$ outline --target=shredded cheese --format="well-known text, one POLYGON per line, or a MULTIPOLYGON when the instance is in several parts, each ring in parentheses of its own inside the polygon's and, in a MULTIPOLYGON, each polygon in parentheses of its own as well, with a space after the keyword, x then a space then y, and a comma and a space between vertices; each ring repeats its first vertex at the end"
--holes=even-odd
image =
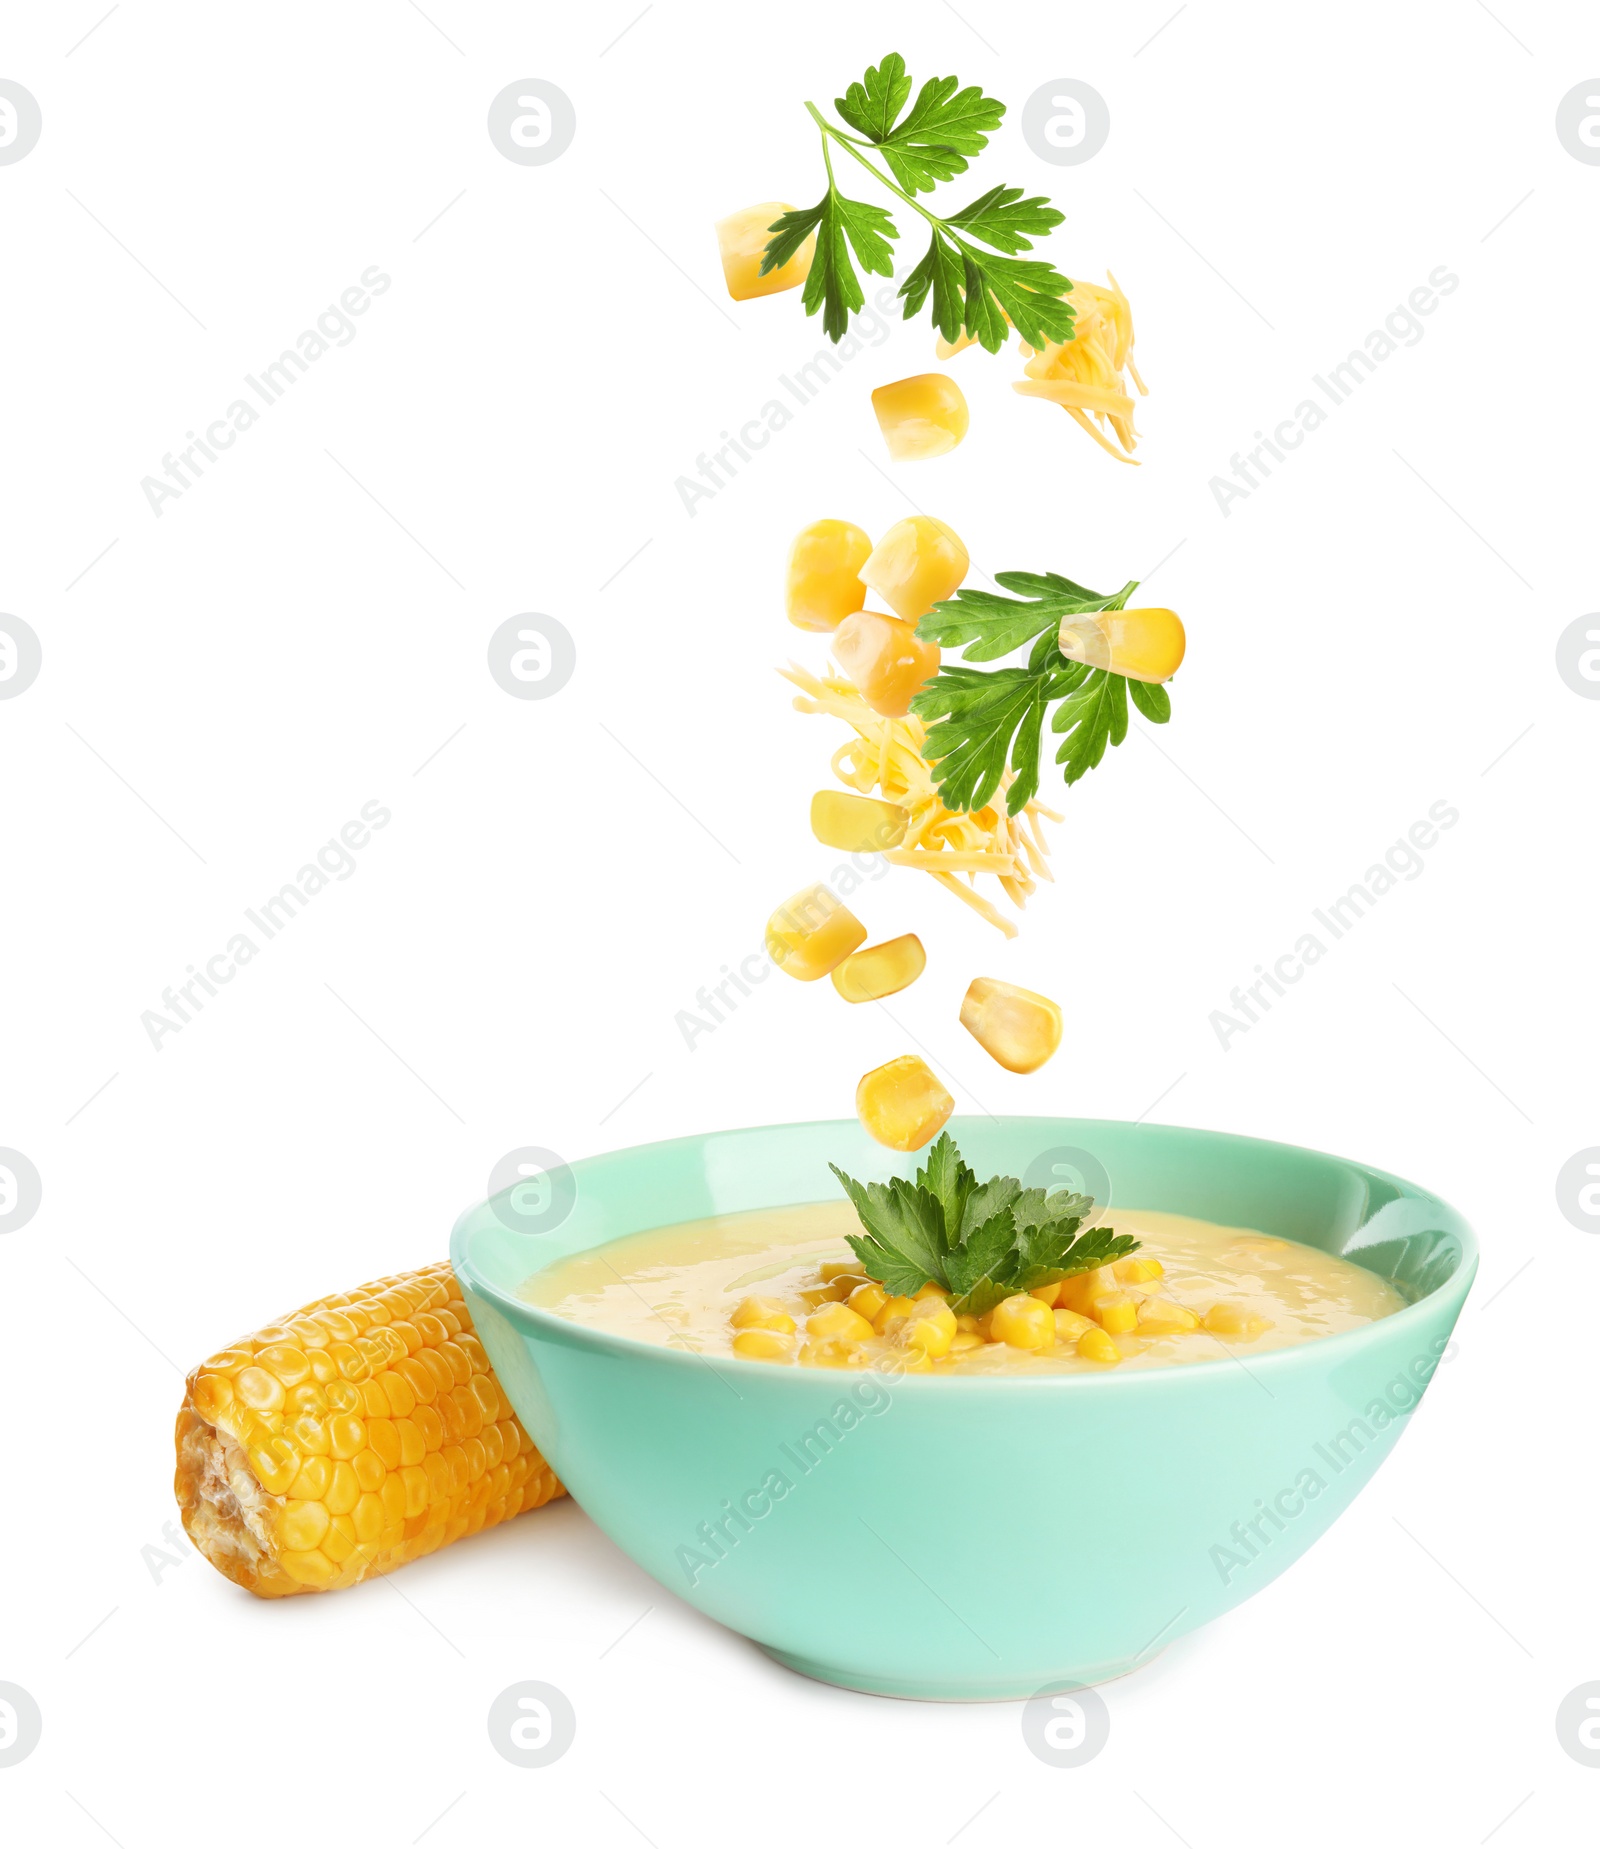
POLYGON ((1138 465, 1131 453, 1138 442, 1132 423, 1134 403, 1122 379, 1125 371, 1141 395, 1148 393, 1131 356, 1134 338, 1130 303, 1108 271, 1109 289, 1075 280, 1070 297, 1076 313, 1072 340, 1061 344, 1050 343, 1037 354, 1025 346, 1027 378, 1014 384, 1015 391, 1059 404, 1101 447, 1118 460, 1138 465), (1103 434, 1106 427, 1116 436, 1116 446, 1103 434))
MULTIPOLYGON (((833 674, 820 678, 793 663, 778 671, 801 691, 793 704, 798 711, 827 714, 847 722, 856 735, 832 754, 832 769, 843 785, 863 795, 874 792, 908 810, 909 821, 903 843, 883 856, 889 863, 923 870, 1008 937, 1016 937, 1018 926, 975 888, 979 875, 996 877, 1007 898, 1020 910, 1041 881, 1051 881, 1040 819, 1059 823, 1063 817, 1033 800, 1014 818, 993 803, 971 814, 948 811, 938 796, 930 765, 923 755, 926 729, 917 717, 886 718, 874 712, 849 680, 833 674)), ((1008 771, 1004 788, 1014 779, 1008 771)))
MULTIPOLYGON (((1017 393, 1059 404, 1110 456, 1138 467, 1132 452, 1138 440, 1132 423, 1134 403, 1123 377, 1125 371, 1140 395, 1148 394, 1132 358, 1134 332, 1129 301, 1108 271, 1109 288, 1075 280, 1069 297, 1076 315, 1072 340, 1064 343, 1048 343, 1041 353, 1022 343, 1026 377, 1012 386, 1017 393), (1116 439, 1115 445, 1104 433, 1108 427, 1116 439)), ((954 344, 940 338, 935 351, 945 361, 974 343, 965 330, 954 344)))

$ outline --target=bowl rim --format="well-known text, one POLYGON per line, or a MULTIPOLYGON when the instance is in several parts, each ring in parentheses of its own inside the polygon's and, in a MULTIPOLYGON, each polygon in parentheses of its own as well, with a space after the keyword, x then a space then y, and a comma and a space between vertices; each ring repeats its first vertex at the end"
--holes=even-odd
MULTIPOLYGON (((1474 1229, 1461 1213, 1433 1191, 1365 1162, 1301 1145, 1201 1127, 1128 1120, 1004 1114, 991 1119, 996 1123, 1068 1123, 1129 1131, 1176 1132, 1245 1147, 1271 1149, 1333 1161, 1398 1187, 1408 1197, 1436 1201, 1452 1218, 1451 1232, 1461 1244, 1461 1257, 1451 1275, 1426 1294, 1392 1314, 1356 1328, 1267 1351, 1246 1361, 1234 1352, 1212 1360, 1092 1374, 1071 1372, 1005 1375, 920 1374, 876 1369, 801 1369, 730 1355, 714 1357, 624 1335, 564 1315, 501 1288, 471 1263, 468 1248, 475 1231, 469 1225, 488 1203, 488 1196, 464 1209, 452 1227, 449 1256, 458 1281, 484 1296, 513 1321, 522 1318, 576 1346, 676 1367, 732 1368, 737 1377, 789 1383, 797 1392, 835 1381, 840 1385, 869 1378, 936 1392, 1130 1392, 1171 1390, 1162 1383, 1199 1374, 1214 1379, 1229 1367, 1242 1367, 1247 1375, 1305 1365, 1307 1354, 1341 1356, 1361 1348, 1393 1343, 1403 1328, 1430 1319, 1453 1296, 1452 1326, 1475 1279, 1482 1253, 1474 1229)), ((729 1138, 835 1127, 859 1130, 858 1120, 851 1118, 740 1126, 629 1145, 579 1158, 567 1165, 572 1171, 629 1154, 705 1143, 710 1137, 729 1138)))

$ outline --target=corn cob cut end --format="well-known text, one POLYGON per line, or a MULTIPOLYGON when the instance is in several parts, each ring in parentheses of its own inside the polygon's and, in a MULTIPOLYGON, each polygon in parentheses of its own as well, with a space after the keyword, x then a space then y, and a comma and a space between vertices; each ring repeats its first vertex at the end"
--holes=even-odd
POLYGON ((211 1357, 189 1374, 176 1428, 176 1492, 185 1529, 198 1550, 229 1579, 262 1598, 334 1589, 385 1571, 566 1493, 516 1418, 480 1346, 450 1265, 444 1262, 315 1302, 211 1357))

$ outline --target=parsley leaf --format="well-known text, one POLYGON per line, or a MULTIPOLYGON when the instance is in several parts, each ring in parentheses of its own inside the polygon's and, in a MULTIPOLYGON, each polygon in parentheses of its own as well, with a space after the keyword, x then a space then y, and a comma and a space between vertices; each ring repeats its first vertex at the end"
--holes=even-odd
MULTIPOLYGON (((974 1229, 966 1242, 948 1256, 945 1267, 945 1284, 964 1307, 956 1313, 984 1313, 967 1309, 966 1305, 996 1290, 995 1302, 1001 1301, 1007 1292, 996 1283, 993 1274, 1004 1267, 1016 1241, 1016 1230, 1011 1213, 1003 1209, 974 1229)), ((983 1308, 993 1308, 993 1303, 985 1303, 983 1308)))
POLYGON ((996 1176, 979 1185, 947 1132, 935 1142, 914 1181, 862 1184, 830 1164, 861 1218, 863 1233, 848 1240, 867 1273, 895 1295, 910 1295, 930 1280, 950 1292, 954 1313, 981 1315, 1012 1294, 1041 1287, 1109 1263, 1137 1249, 1139 1240, 1102 1226, 1079 1230, 1095 1204, 1089 1197, 1066 1190, 1024 1189, 1014 1177, 996 1176))
POLYGON ((1058 683, 1075 670, 1057 656, 1057 666, 1038 672, 1017 666, 989 672, 955 666, 945 667, 914 697, 912 710, 925 720, 932 720, 924 743, 942 803, 953 812, 970 812, 984 807, 998 791, 1008 764, 1016 776, 1007 793, 1008 812, 1016 815, 1038 790, 1039 748, 1045 709, 1065 689, 1058 683))
POLYGON ((966 645, 963 658, 970 662, 992 661, 1015 650, 1045 631, 1056 631, 1065 616, 1121 608, 1137 585, 1132 581, 1115 594, 1101 595, 1055 573, 1003 572, 993 582, 1020 596, 1006 597, 964 585, 952 598, 938 604, 919 623, 917 635, 944 648, 966 645))
POLYGON ((944 221, 948 226, 967 232, 998 249, 1012 255, 1031 248, 1031 239, 1042 236, 1064 221, 1064 215, 1050 206, 1049 201, 1042 196, 1023 199, 1021 188, 996 187, 944 221))
POLYGON ((1034 347, 1070 339, 1075 322, 1074 309, 1057 297, 1072 286, 1046 262, 993 255, 949 233, 936 220, 928 251, 898 292, 906 304, 904 319, 917 314, 932 291, 934 323, 947 341, 956 342, 964 330, 992 353, 1003 345, 1012 325, 1034 347))
POLYGON ((1102 761, 1107 745, 1121 745, 1128 730, 1127 694, 1128 682, 1124 677, 1103 670, 1087 669, 1080 685, 1057 707, 1051 723, 1053 731, 1066 734, 1055 759, 1064 766, 1065 782, 1070 786, 1102 761))
POLYGON ((922 618, 916 633, 944 648, 961 646, 966 663, 993 661, 1032 642, 1027 665, 986 670, 946 664, 914 696, 911 710, 928 725, 925 747, 942 803, 956 813, 981 809, 995 797, 1009 768, 1013 778, 1006 792, 1007 812, 1016 816, 1038 792, 1043 716, 1053 704, 1052 730, 1063 736, 1055 758, 1069 787, 1101 762, 1108 747, 1123 743, 1128 729, 1128 697, 1150 723, 1165 724, 1171 716, 1170 696, 1162 685, 1135 680, 1062 657, 1056 639, 1066 618, 1124 609, 1137 581, 1103 596, 1057 573, 1000 572, 994 581, 1013 597, 965 586, 922 618))
POLYGON ((852 1200, 865 1231, 864 1237, 849 1236, 849 1242, 869 1274, 881 1280, 893 1294, 910 1295, 943 1267, 945 1252, 945 1215, 938 1199, 923 1186, 912 1186, 900 1178, 864 1186, 829 1164, 852 1200))
POLYGON ((1005 114, 1005 104, 984 95, 979 86, 959 87, 958 77, 927 79, 905 119, 878 140, 885 159, 899 183, 913 193, 933 191, 936 186, 967 170, 967 156, 980 153, 1005 114))
POLYGON ((805 104, 822 134, 830 190, 819 206, 783 215, 772 227, 759 273, 767 274, 792 258, 813 230, 818 242, 802 300, 808 314, 824 308, 824 329, 838 342, 865 301, 849 252, 873 273, 892 275, 887 242, 899 234, 887 212, 844 199, 834 184, 831 149, 841 149, 929 223, 929 249, 898 291, 910 320, 931 300, 933 321, 948 341, 957 341, 964 330, 990 351, 998 351, 1012 326, 1035 348, 1072 338, 1074 311, 1064 299, 1073 285, 1046 260, 1018 256, 1064 220, 1043 196, 1024 197, 1022 188, 995 185, 955 213, 941 218, 918 199, 968 169, 968 157, 981 153, 1005 114, 1005 105, 953 76, 927 79, 911 102, 913 83, 900 53, 890 53, 849 86, 834 108, 856 135, 848 135, 810 103, 805 104), (878 155, 888 171, 867 156, 878 155))
POLYGON ((864 305, 864 292, 851 259, 851 251, 868 272, 892 277, 894 267, 890 241, 899 235, 893 221, 883 208, 846 197, 833 185, 831 172, 828 192, 815 207, 785 213, 769 228, 774 234, 764 253, 762 275, 788 261, 815 229, 817 242, 802 298, 808 315, 822 306, 824 330, 833 341, 839 341, 847 330, 849 317, 864 305))
POLYGON ((835 108, 844 120, 874 142, 881 142, 888 136, 911 94, 913 82, 907 74, 903 56, 891 52, 878 67, 869 67, 863 80, 850 85, 845 97, 835 99, 835 108))

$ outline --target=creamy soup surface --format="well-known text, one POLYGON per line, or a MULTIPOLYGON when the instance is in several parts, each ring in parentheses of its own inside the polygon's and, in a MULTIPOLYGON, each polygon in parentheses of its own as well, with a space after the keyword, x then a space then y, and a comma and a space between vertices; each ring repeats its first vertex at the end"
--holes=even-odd
MULTIPOLYGON (((734 1310, 753 1295, 782 1304, 797 1325, 794 1360, 806 1359, 806 1321, 843 1287, 822 1285, 818 1266, 853 1258, 844 1236, 860 1229, 851 1203, 841 1200, 715 1217, 634 1234, 556 1262, 528 1279, 519 1293, 531 1303, 625 1336, 719 1357, 734 1356, 734 1310)), ((1157 1297, 1180 1304, 1202 1317, 1219 1302, 1236 1306, 1268 1326, 1250 1337, 1214 1335, 1203 1328, 1174 1334, 1116 1333, 1122 1366, 1153 1367, 1213 1361, 1235 1352, 1245 1357, 1358 1327, 1403 1308, 1406 1300, 1392 1284, 1344 1259, 1253 1231, 1154 1210, 1117 1211, 1107 1217, 1115 1231, 1139 1237, 1138 1259, 1158 1259, 1165 1270, 1158 1282, 1118 1286, 1134 1297, 1157 1297)), ((974 1374, 1105 1372, 1106 1364, 1083 1358, 1067 1339, 1036 1351, 990 1340, 938 1358, 934 1372, 974 1374)), ((871 1365, 893 1343, 883 1337, 831 1358, 830 1365, 871 1365)))

